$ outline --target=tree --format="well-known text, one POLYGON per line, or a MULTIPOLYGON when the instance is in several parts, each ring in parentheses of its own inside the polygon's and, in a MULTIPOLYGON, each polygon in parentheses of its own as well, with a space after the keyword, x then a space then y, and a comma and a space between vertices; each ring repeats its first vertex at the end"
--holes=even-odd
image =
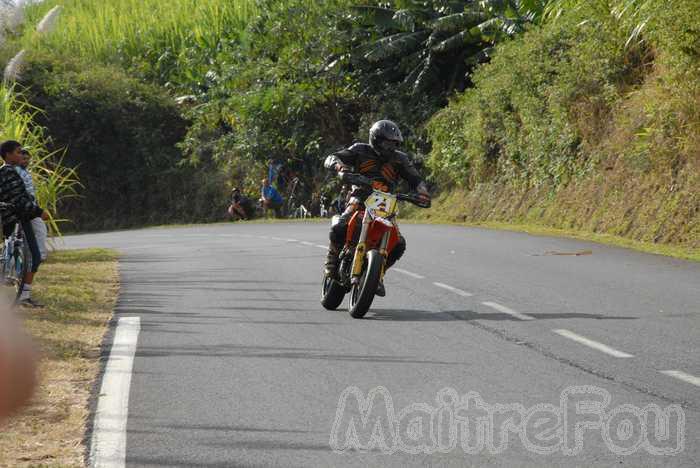
POLYGON ((354 6, 339 27, 347 32, 352 52, 347 58, 351 67, 358 71, 365 88, 371 93, 379 91, 387 83, 399 84, 414 96, 427 94, 441 99, 456 90, 461 92, 469 83, 469 74, 475 65, 488 59, 496 42, 521 32, 527 24, 541 17, 546 0, 465 0, 459 1, 437 0, 425 1, 405 0, 390 2, 377 2, 373 5, 354 6))

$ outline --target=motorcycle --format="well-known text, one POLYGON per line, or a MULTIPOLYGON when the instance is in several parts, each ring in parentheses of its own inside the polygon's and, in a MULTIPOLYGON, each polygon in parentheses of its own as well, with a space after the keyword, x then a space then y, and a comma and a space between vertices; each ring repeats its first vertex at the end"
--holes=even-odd
MULTIPOLYGON (((396 221, 398 213, 398 202, 409 202, 421 208, 430 208, 430 202, 411 194, 391 193, 380 190, 371 180, 360 174, 340 173, 341 179, 345 183, 367 188, 369 194, 362 205, 352 216, 348 224, 345 244, 339 255, 339 267, 335 278, 324 275, 322 287, 321 303, 327 310, 335 310, 342 302, 345 296, 349 293, 348 311, 353 318, 362 318, 369 311, 379 284, 383 280, 388 256, 399 240, 399 233, 396 221)), ((336 224, 339 216, 335 215, 332 222, 336 224)))

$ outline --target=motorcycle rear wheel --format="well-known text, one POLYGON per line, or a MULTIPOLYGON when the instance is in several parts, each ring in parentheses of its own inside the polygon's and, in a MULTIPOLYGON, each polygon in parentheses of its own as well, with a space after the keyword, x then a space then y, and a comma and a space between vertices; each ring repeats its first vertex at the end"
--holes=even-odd
POLYGON ((380 253, 376 250, 370 250, 367 255, 364 271, 358 283, 353 285, 350 292, 349 309, 350 315, 354 318, 362 318, 369 310, 374 298, 379 282, 384 259, 380 253))

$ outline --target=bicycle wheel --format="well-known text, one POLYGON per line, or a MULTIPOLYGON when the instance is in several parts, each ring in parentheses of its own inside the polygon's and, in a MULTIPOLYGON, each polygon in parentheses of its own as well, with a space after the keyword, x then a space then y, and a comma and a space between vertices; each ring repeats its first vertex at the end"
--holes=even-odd
POLYGON ((0 245, 0 300, 3 306, 13 303, 16 298, 16 289, 14 281, 11 277, 12 246, 11 239, 4 239, 0 245))
POLYGON ((31 262, 31 253, 22 236, 22 231, 19 229, 3 242, 0 251, 0 287, 2 291, 1 299, 4 304, 15 303, 20 297, 25 281, 25 277, 30 268, 31 262))
POLYGON ((19 299, 20 296, 25 283, 25 279, 26 275, 29 271, 31 264, 31 253, 28 246, 23 237, 18 236, 15 238, 10 265, 10 272, 8 277, 10 277, 15 289, 15 301, 19 299))

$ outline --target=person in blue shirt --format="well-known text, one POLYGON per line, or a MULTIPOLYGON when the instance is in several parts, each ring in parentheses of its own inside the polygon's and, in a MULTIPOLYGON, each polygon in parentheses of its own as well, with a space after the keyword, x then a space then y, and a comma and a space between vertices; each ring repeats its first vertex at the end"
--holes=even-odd
POLYGON ((281 217, 281 212, 283 204, 283 198, 276 189, 272 186, 266 177, 262 182, 261 201, 264 208, 273 210, 275 217, 281 217))

